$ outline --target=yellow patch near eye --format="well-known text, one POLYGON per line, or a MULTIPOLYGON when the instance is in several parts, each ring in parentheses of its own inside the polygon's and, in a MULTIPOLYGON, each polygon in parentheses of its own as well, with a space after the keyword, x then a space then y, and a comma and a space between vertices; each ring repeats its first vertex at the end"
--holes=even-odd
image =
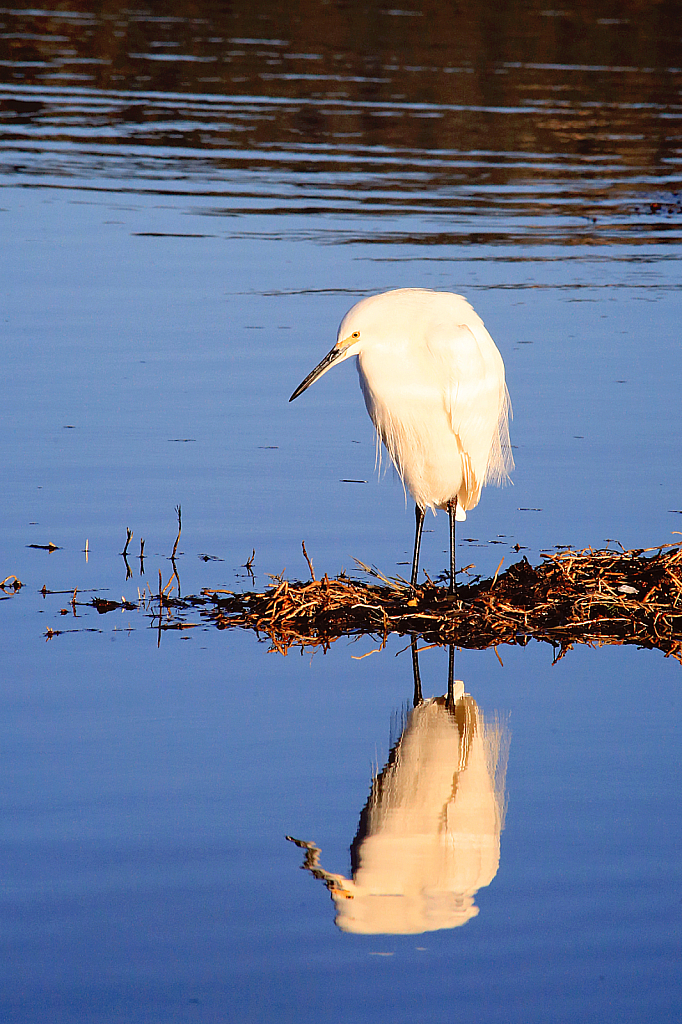
POLYGON ((345 338, 341 339, 336 343, 335 348, 342 350, 349 346, 360 337, 360 332, 356 331, 349 336, 345 338))

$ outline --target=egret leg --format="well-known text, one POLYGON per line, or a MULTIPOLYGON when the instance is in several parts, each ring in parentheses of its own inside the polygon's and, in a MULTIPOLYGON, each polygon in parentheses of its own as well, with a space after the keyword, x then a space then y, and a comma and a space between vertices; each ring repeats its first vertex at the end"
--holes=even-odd
POLYGON ((456 594, 455 559, 455 529, 457 502, 457 498, 453 498, 448 504, 448 508, 450 527, 450 594, 456 594))
POLYGON ((422 532, 424 523, 425 511, 417 503, 415 506, 416 528, 411 580, 411 586, 415 588, 417 581, 419 556, 422 532))
POLYGON ((448 686, 446 706, 450 708, 453 708, 455 704, 454 689, 454 677, 455 655, 455 649, 454 645, 449 645, 449 652, 448 677, 448 686))
POLYGON ((414 681, 414 692, 413 705, 415 708, 423 703, 422 689, 419 668, 417 648, 417 638, 413 636, 411 640, 413 673, 414 681))

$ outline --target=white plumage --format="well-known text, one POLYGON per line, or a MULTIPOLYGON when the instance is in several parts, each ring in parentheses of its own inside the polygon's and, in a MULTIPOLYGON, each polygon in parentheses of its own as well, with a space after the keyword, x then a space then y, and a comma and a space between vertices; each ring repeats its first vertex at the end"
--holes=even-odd
POLYGON ((445 508, 454 497, 463 513, 477 505, 483 483, 503 480, 511 464, 507 418, 509 404, 502 359, 482 321, 463 297, 450 293, 405 288, 364 299, 346 313, 339 330, 339 340, 359 331, 358 372, 367 410, 402 479, 419 507, 445 508))
POLYGON ((445 696, 424 702, 415 708, 383 771, 375 779, 351 849, 352 878, 322 868, 319 848, 308 842, 292 840, 307 851, 305 866, 328 887, 335 905, 337 926, 347 932, 362 934, 412 934, 460 926, 479 913, 474 901, 477 890, 491 883, 499 867, 501 830, 504 822, 506 758, 509 734, 506 724, 486 720, 472 697, 466 694, 460 680, 454 686, 455 703, 450 706, 445 696))
MULTIPOLYGON (((420 289, 400 289, 365 298, 352 307, 340 323, 336 345, 292 394, 291 401, 336 363, 356 355, 360 382, 368 412, 397 470, 417 505, 417 532, 412 581, 415 585, 424 509, 448 509, 451 519, 451 538, 454 533, 454 519, 466 519, 466 512, 478 505, 482 484, 502 482, 513 465, 507 428, 510 409, 503 360, 479 316, 461 295, 420 289)), ((451 551, 451 587, 454 587, 454 546, 451 551)))

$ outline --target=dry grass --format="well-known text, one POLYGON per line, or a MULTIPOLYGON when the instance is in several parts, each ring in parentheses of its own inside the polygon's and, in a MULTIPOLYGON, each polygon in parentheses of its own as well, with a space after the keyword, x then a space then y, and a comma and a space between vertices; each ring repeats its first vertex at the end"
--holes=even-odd
POLYGON ((549 556, 536 568, 524 558, 493 579, 459 585, 456 596, 431 583, 413 590, 402 581, 389 579, 362 565, 377 582, 354 581, 345 576, 300 582, 273 577, 273 586, 260 593, 205 590, 198 596, 175 599, 164 594, 160 598, 159 628, 187 628, 186 613, 198 609, 202 619, 222 629, 245 628, 269 639, 273 649, 285 655, 291 647, 325 649, 340 637, 370 634, 383 644, 391 633, 420 636, 427 642, 479 649, 506 644, 525 644, 532 638, 553 645, 557 660, 575 644, 633 644, 646 648, 656 648, 682 662, 682 546, 673 544, 653 549, 624 551, 584 549, 549 556))

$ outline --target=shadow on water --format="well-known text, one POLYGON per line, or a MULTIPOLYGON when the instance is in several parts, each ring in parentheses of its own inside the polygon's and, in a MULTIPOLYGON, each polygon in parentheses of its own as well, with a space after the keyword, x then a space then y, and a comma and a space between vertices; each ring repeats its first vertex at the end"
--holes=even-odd
POLYGON ((321 850, 312 842, 286 837, 306 851, 303 868, 325 884, 334 902, 337 926, 343 931, 360 934, 414 934, 462 926, 479 912, 474 900, 478 890, 491 884, 497 873, 500 857, 500 834, 504 826, 506 769, 510 735, 508 726, 496 716, 486 717, 460 680, 454 680, 454 648, 450 648, 447 694, 423 700, 416 641, 412 641, 414 689, 413 708, 403 713, 400 736, 393 745, 384 769, 375 776, 351 849, 351 878, 327 871, 321 864, 321 850))

